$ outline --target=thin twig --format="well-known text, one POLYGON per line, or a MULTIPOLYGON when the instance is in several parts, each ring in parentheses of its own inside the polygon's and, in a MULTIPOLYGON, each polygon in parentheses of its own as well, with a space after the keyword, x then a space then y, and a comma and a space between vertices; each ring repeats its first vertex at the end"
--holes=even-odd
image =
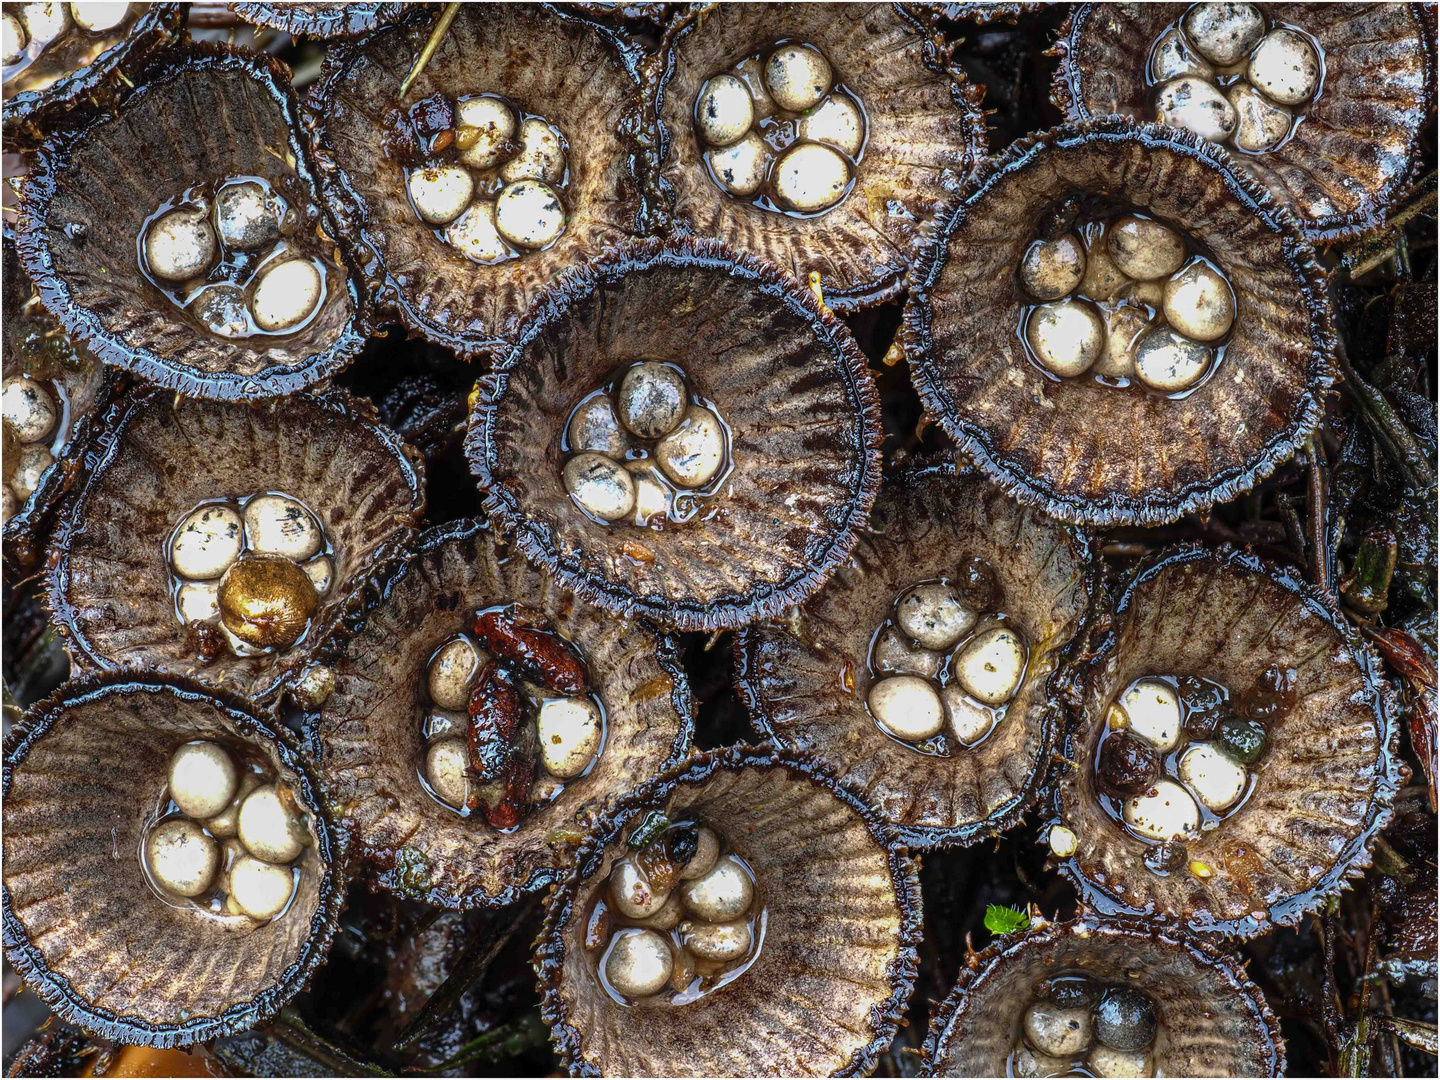
POLYGON ((1410 431, 1398 417, 1381 391, 1361 378, 1351 366, 1343 345, 1338 345, 1337 350, 1345 388, 1361 408, 1361 412, 1379 443, 1390 455, 1403 475, 1408 487, 1432 489, 1436 486, 1436 475, 1424 452, 1410 431))
POLYGON ((460 2, 453 2, 446 5, 428 39, 401 85, 398 97, 403 100, 408 93, 413 82, 423 71, 438 48, 461 6, 460 2))
POLYGON ((1334 553, 1329 544, 1327 524, 1329 496, 1329 471, 1324 449, 1313 434, 1309 441, 1309 453, 1307 519, 1309 527, 1309 553, 1312 578, 1327 605, 1332 611, 1338 609, 1338 601, 1335 592, 1335 566, 1334 553))
POLYGON ((462 954, 455 969, 427 1000, 413 1021, 402 1031, 394 1042, 393 1049, 398 1051, 410 1047, 435 1024, 449 1014, 466 990, 483 976, 488 967, 526 922, 538 899, 532 896, 520 906, 508 921, 501 913, 495 916, 484 934, 478 937, 462 954))

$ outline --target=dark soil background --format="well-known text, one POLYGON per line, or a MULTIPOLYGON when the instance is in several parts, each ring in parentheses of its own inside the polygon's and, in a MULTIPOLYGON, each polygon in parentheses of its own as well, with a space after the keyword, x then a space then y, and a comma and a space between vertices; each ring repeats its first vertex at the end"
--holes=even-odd
MULTIPOLYGON (((1436 1016, 1435 899, 1437 834, 1420 755, 1434 759, 1436 611, 1436 248, 1433 124, 1425 169, 1429 206, 1393 237, 1394 254, 1358 280, 1350 276, 1354 250, 1324 253, 1335 272, 1335 300, 1354 372, 1336 395, 1317 444, 1246 497, 1159 530, 1124 529, 1103 536, 1101 547, 1116 578, 1147 551, 1182 538, 1251 545, 1268 557, 1310 568, 1356 623, 1390 627, 1385 648, 1411 714, 1405 751, 1415 777, 1365 879, 1299 930, 1281 931, 1248 947, 1249 969, 1284 1026, 1291 1075, 1433 1076, 1436 1016)), ((244 1075, 546 1075, 556 1073, 527 957, 539 923, 534 900, 488 914, 458 915, 368 893, 356 886, 327 966, 277 1022, 209 1048, 225 1070, 244 1075)), ((1051 918, 1075 913, 1075 893, 1047 864, 1033 820, 991 843, 927 856, 922 864, 926 935, 910 1020, 880 1064, 879 1075, 914 1075, 931 1007, 948 993, 968 953, 992 940, 982 921, 987 904, 1032 907, 1051 918)), ((466 396, 478 372, 447 352, 396 333, 374 340, 338 382, 374 400, 382 416, 427 456, 429 525, 477 513, 479 498, 460 451, 466 396)), ((1059 4, 1038 15, 984 25, 953 17, 948 25, 970 78, 986 87, 993 148, 1061 120, 1047 96, 1054 60, 1044 55, 1067 8, 1059 4)), ((904 364, 883 362, 899 323, 899 302, 849 318, 883 395, 887 462, 951 448, 937 428, 925 424, 904 364)), ((26 1075, 77 1075, 76 1067, 107 1067, 112 1051, 59 1027, 5 967, 5 1068, 26 1075)), ((66 677, 68 667, 27 582, 6 582, 3 642, 6 722, 66 677)), ((688 636, 683 657, 699 706, 698 745, 707 748, 756 739, 730 683, 730 634, 688 636)), ((263 31, 258 44, 290 63, 302 88, 315 78, 321 47, 263 31)), ((197 35, 253 40, 219 5, 195 5, 197 35)))

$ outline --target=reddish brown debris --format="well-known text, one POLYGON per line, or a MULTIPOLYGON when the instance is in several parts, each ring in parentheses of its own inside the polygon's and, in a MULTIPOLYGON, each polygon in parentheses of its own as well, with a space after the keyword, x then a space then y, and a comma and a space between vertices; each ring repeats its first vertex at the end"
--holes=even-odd
POLYGON ((519 604, 505 609, 486 611, 477 616, 473 629, 482 647, 500 660, 514 664, 527 676, 539 681, 551 692, 570 696, 588 694, 589 686, 582 662, 572 646, 549 629, 543 616, 519 604))

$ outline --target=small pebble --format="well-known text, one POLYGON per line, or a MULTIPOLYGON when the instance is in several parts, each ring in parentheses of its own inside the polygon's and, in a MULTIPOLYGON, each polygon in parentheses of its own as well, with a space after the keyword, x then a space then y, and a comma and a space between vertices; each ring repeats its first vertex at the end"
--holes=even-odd
POLYGON ((414 169, 409 175, 407 185, 412 205, 423 220, 432 225, 445 225, 459 217, 470 203, 475 187, 471 173, 465 168, 455 164, 414 169))
POLYGON ((1251 85, 1242 82, 1231 85, 1227 91, 1227 99, 1236 111, 1237 125, 1233 138, 1236 146, 1247 152, 1261 152, 1271 149, 1284 140, 1289 133, 1293 118, 1286 108, 1274 104, 1251 85))
POLYGON ((1026 249, 1020 264, 1021 281, 1028 292, 1037 299, 1044 301, 1059 299, 1074 291, 1084 278, 1086 271, 1086 256, 1079 239, 1068 233, 1054 240, 1036 240, 1026 249))
POLYGON ((876 681, 872 686, 867 697, 869 707, 876 720, 890 733, 905 741, 916 742, 937 734, 944 724, 945 712, 939 695, 930 681, 916 676, 898 675, 876 681))
POLYGON ((1158 1015, 1154 1004, 1145 993, 1125 987, 1112 987, 1103 994, 1094 1014, 1094 1033, 1100 1043, 1115 1050, 1136 1051, 1146 1048, 1153 1042, 1158 1028, 1158 1015))
POLYGON ((645 361, 634 365, 624 375, 618 394, 618 413, 621 423, 637 436, 646 439, 660 439, 673 431, 680 424, 688 406, 688 392, 684 377, 673 368, 656 361, 645 361))
POLYGON ((223 810, 205 820, 204 825, 205 829, 218 839, 232 841, 226 847, 228 852, 233 844, 243 849, 237 838, 239 810, 245 798, 263 783, 254 772, 247 771, 240 776, 235 792, 230 801, 223 810))
POLYGON ((37 490, 44 473, 54 464, 54 459, 48 447, 43 444, 36 443, 22 446, 18 456, 16 473, 10 484, 18 497, 27 499, 37 490))
POLYGON ((547 184, 559 183, 564 177, 566 166, 566 155, 559 136, 555 130, 543 120, 532 117, 521 123, 518 133, 519 152, 500 168, 500 178, 511 187, 521 181, 543 181, 547 184))
POLYGON ((1234 107, 1211 81, 1193 76, 1183 76, 1162 85, 1156 95, 1156 119, 1162 124, 1190 131, 1201 138, 1215 142, 1222 142, 1228 139, 1236 129, 1238 119, 1234 107))
POLYGON ((1265 19, 1259 8, 1250 3, 1216 2, 1204 2, 1193 5, 1182 18, 1182 27, 1195 49, 1213 63, 1222 67, 1228 67, 1239 62, 1257 46, 1265 32, 1265 19))
POLYGON ((1167 683, 1156 680, 1140 680, 1128 688, 1121 697, 1120 703, 1128 720, 1128 731, 1144 739, 1162 753, 1171 750, 1178 744, 1181 730, 1181 716, 1178 698, 1175 692, 1167 683))
POLYGON ((10 66, 20 60, 27 43, 25 32, 17 19, 7 11, 0 18, 0 54, 3 54, 3 66, 10 66))
POLYGON ((1052 1003, 1063 1008, 1093 1008, 1101 996, 1101 988, 1086 976, 1066 976, 1050 981, 1045 997, 1052 1003))
POLYGON ((671 978, 674 962, 669 943, 658 932, 648 929, 625 928, 617 932, 610 948, 605 965, 606 979, 616 991, 628 998, 644 998, 664 988, 671 978))
POLYGON ((458 637, 449 641, 436 651, 430 662, 427 677, 427 690, 432 701, 438 708, 459 711, 467 709, 471 693, 471 683, 480 665, 480 658, 476 648, 468 638, 458 637))
POLYGON ((803 116, 800 122, 799 135, 801 139, 828 145, 853 159, 859 154, 864 134, 864 121, 859 109, 849 97, 842 94, 832 94, 818 106, 803 116))
POLYGON ((1092 1075, 1098 1078, 1135 1078, 1150 1077, 1154 1075, 1154 1067, 1149 1052, 1145 1050, 1131 1051, 1116 1050, 1098 1043, 1090 1052, 1086 1060, 1087 1065, 1092 1075))
POLYGON ((1244 767, 1210 744, 1201 742, 1190 745, 1180 759, 1179 774, 1181 781, 1187 785, 1202 804, 1213 813, 1220 813, 1232 806, 1244 790, 1248 776, 1244 767))
POLYGON ((697 958, 717 962, 730 962, 744 957, 751 949, 752 935, 747 920, 740 919, 726 923, 707 923, 685 922, 678 924, 683 945, 697 958))
POLYGON ((850 180, 849 165, 841 155, 829 147, 813 143, 805 143, 793 146, 777 164, 773 183, 775 194, 783 203, 799 212, 814 212, 833 206, 844 196, 850 180))
POLYGON ((707 874, 692 880, 685 880, 681 886, 681 897, 687 910, 700 918, 713 922, 725 922, 739 918, 748 912, 754 896, 754 887, 747 871, 734 856, 728 855, 718 859, 707 874))
POLYGON ((1190 339, 1167 327, 1159 327, 1148 332, 1141 340, 1136 349, 1136 376, 1148 387, 1160 393, 1177 393, 1188 389, 1197 384, 1210 368, 1212 356, 1208 346, 1190 339))
POLYGON ((883 674, 907 674, 930 678, 937 678, 945 659, 941 653, 914 647, 907 636, 903 635, 894 627, 887 627, 876 640, 872 652, 872 660, 875 670, 883 674))
POLYGON ((13 376, 3 381, 3 419, 21 443, 36 443, 46 439, 55 428, 58 412, 53 395, 42 383, 24 376, 13 376))
POLYGON ((309 259, 294 258, 270 263, 261 273, 253 291, 251 304, 254 321, 263 331, 280 332, 295 329, 307 321, 320 306, 324 283, 319 269, 309 259))
POLYGON ((1135 352, 1140 338, 1150 327, 1150 317, 1144 309, 1128 305, 1103 309, 1106 326, 1106 344, 1104 353, 1091 369, 1096 374, 1115 379, 1135 377, 1135 352))
POLYGON ((1202 78, 1212 78, 1215 69, 1191 47, 1177 27, 1172 26, 1161 35, 1152 50, 1150 59, 1149 78, 1156 83, 1163 83, 1184 75, 1192 75, 1202 78))
POLYGON ((145 254, 150 273, 164 280, 182 282, 203 274, 214 260, 217 249, 216 238, 206 211, 190 207, 183 207, 168 212, 150 224, 145 236, 145 254))
POLYGON ((1048 842, 1052 853, 1058 858, 1070 858, 1078 849, 1078 838, 1073 831, 1066 827, 1057 825, 1050 829, 1048 835, 1048 842))
POLYGON ((1194 341, 1210 342, 1224 336, 1233 325, 1235 316, 1234 296, 1226 279, 1208 264, 1197 259, 1172 276, 1165 284, 1163 310, 1167 321, 1175 331, 1194 341))
POLYGON ((334 574, 334 562, 327 556, 322 555, 303 563, 302 568, 310 579, 318 596, 322 596, 328 592, 333 582, 334 574))
POLYGON ((977 745, 995 726, 995 714, 988 708, 970 698, 960 686, 952 683, 941 690, 940 694, 949 730, 953 737, 964 746, 977 745))
POLYGON ((68 4, 60 2, 25 3, 21 8, 22 15, 29 38, 33 41, 48 42, 63 33, 69 25, 68 4))
POLYGON ((176 531, 170 543, 170 562, 177 574, 193 580, 207 580, 220 577, 238 557, 243 543, 243 523, 240 514, 228 505, 201 506, 187 516, 176 531))
POLYGON ((1134 796, 1125 801, 1123 811, 1124 821, 1137 833, 1152 840, 1167 841, 1194 831, 1198 828, 1200 818, 1199 809, 1194 799, 1183 787, 1171 780, 1161 778, 1146 794, 1134 796))
POLYGON ((304 848, 307 838, 306 828, 300 817, 293 813, 277 785, 272 783, 261 786, 251 793, 241 805, 238 821, 238 837, 247 850, 253 855, 268 862, 286 863, 297 857, 304 848))
POLYGON ((1063 300, 1040 305, 1033 310, 1026 322, 1026 338, 1037 361, 1047 370, 1060 377, 1077 376, 1090 369, 1103 353, 1105 344, 1104 325, 1091 303, 1077 300, 1063 300))
POLYGON ((644 871, 632 858, 621 858, 612 865, 609 876, 609 890, 615 906, 624 916, 639 919, 651 917, 661 911, 670 893, 657 891, 644 871))
POLYGON ((680 880, 685 881, 696 880, 705 876, 713 869, 719 857, 720 845, 718 836, 708 827, 697 826, 697 844, 695 853, 686 863, 680 872, 680 880))
POLYGON ((490 201, 476 201, 457 219, 446 227, 442 235, 446 243, 473 262, 490 265, 512 257, 515 253, 498 230, 496 223, 495 203, 490 201))
POLYGON ((696 122, 702 139, 711 147, 724 147, 736 142, 750 129, 754 119, 754 105, 748 89, 742 80, 732 75, 722 74, 712 78, 701 88, 696 107, 696 122))
POLYGON ((588 698, 572 697, 545 700, 538 711, 537 724, 542 763, 547 772, 558 778, 569 779, 581 774, 591 765, 600 749, 603 730, 600 709, 588 698))
POLYGON ((957 655, 954 664, 954 671, 959 684, 970 696, 987 705, 996 706, 1008 702, 1020 685, 1027 659, 1027 647, 1014 631, 1005 627, 997 627, 976 635, 957 655))
POLYGON ((71 12, 77 26, 92 33, 98 33, 110 30, 120 25, 128 14, 129 4, 110 0, 90 0, 90 2, 74 2, 70 4, 71 12))
POLYGON ((440 738, 431 743, 426 752, 425 761, 425 776, 430 787, 440 800, 456 809, 465 808, 470 792, 470 780, 468 770, 468 751, 464 738, 440 738))
POLYGON ((568 449, 572 452, 593 452, 600 453, 619 459, 629 448, 629 441, 622 429, 609 394, 592 394, 579 404, 572 413, 567 429, 568 449))
POLYGON ((1132 279, 1122 272, 1110 256, 1104 228, 1085 230, 1089 242, 1086 248, 1085 273, 1078 290, 1081 295, 1093 301, 1102 303, 1119 297, 1133 284, 1132 279))
POLYGON ((177 593, 177 606, 182 621, 187 624, 208 621, 219 616, 218 597, 218 581, 188 581, 182 584, 177 593))
POLYGON ((221 241, 227 248, 241 250, 255 250, 277 239, 280 233, 280 216, 274 198, 264 186, 252 180, 224 185, 217 194, 215 204, 216 230, 221 241))
POLYGON ((720 474, 725 462, 725 434, 718 417, 703 406, 689 406, 680 424, 656 445, 655 462, 667 478, 680 487, 690 489, 702 488, 720 474))
POLYGON ((950 586, 942 582, 932 582, 914 586, 900 597, 896 605, 896 624, 923 648, 937 650, 947 649, 957 643, 975 626, 978 615, 958 597, 950 586))
POLYGON ((216 283, 203 288, 192 299, 189 306, 196 319, 207 331, 221 337, 238 338, 250 336, 251 329, 248 305, 244 290, 236 286, 224 283, 216 283))
POLYGON ((1049 1002, 1036 1002, 1029 1007, 1023 1016, 1023 1028, 1026 1039, 1039 1053, 1055 1057, 1069 1057, 1082 1054, 1089 1048, 1092 1038, 1092 1020, 1090 1010, 1059 1008, 1049 1002))
POLYGON ((1166 278, 1180 268, 1186 257, 1185 241, 1179 233, 1158 221, 1133 215, 1126 215, 1113 223, 1106 234, 1106 241, 1110 255, 1119 269, 1129 277, 1140 281, 1166 278))
POLYGON ((1309 101, 1318 90, 1320 78, 1319 59, 1313 47, 1304 35, 1287 28, 1277 28, 1265 36, 1251 55, 1246 72, 1249 83, 1271 100, 1283 105, 1298 105, 1309 101))
POLYGON ((9 486, 5 486, 0 492, 0 502, 3 502, 3 510, 0 515, 6 523, 20 510, 20 501, 9 486))
POLYGON ((791 112, 801 112, 816 105, 829 91, 833 78, 830 63, 818 51, 808 46, 791 44, 777 48, 764 65, 764 78, 766 86, 778 107, 791 112))
POLYGON ((495 201, 495 222, 497 230, 504 239, 517 246, 530 249, 544 248, 551 243, 563 232, 566 222, 565 209, 557 193, 545 183, 529 179, 507 184, 495 201))
POLYGON ((1056 1058, 1041 1054, 1022 1044, 1014 1051, 1013 1062, 1014 1076, 1022 1078, 1035 1078, 1064 1077, 1070 1075, 1073 1065, 1072 1058, 1056 1058))
POLYGON ((761 137, 753 131, 748 131, 740 139, 725 147, 707 151, 706 156, 710 169, 726 192, 739 197, 754 195, 764 183, 770 162, 770 150, 761 137))
POLYGON ((764 65, 758 57, 750 57, 733 66, 733 74, 743 82, 750 94, 753 104, 754 119, 759 120, 773 115, 777 107, 764 82, 764 65))
POLYGON ((639 920, 642 925, 649 928, 659 930, 669 930, 675 928, 683 918, 683 906, 677 891, 669 894, 664 904, 657 913, 643 920, 639 920))
POLYGON ((205 834, 199 825, 185 818, 174 818, 159 824, 151 830, 146 840, 146 854, 152 876, 162 888, 183 897, 198 896, 210 888, 220 864, 220 846, 215 840, 205 834))
POLYGON ((512 109, 501 100, 490 97, 471 97, 457 102, 457 146, 462 137, 458 130, 462 127, 473 128, 476 134, 464 136, 469 145, 459 150, 458 157, 462 165, 477 169, 489 169, 500 163, 516 130, 516 118, 512 109))
POLYGON ((235 862, 228 874, 229 894, 243 913, 257 920, 267 920, 279 914, 289 902, 294 891, 295 879, 291 867, 277 865, 243 854, 235 862))
POLYGON ((256 553, 280 555, 295 561, 307 559, 317 553, 323 545, 324 537, 319 524, 307 508, 298 501, 279 495, 261 495, 250 500, 245 509, 245 530, 251 550, 256 553))
POLYGON ((593 516, 605 521, 617 521, 629 516, 634 509, 636 496, 635 484, 630 474, 623 466, 600 454, 586 452, 575 455, 564 466, 562 477, 566 490, 581 509, 593 516))
POLYGON ((196 819, 210 818, 224 810, 234 797, 238 783, 237 771, 229 754, 218 744, 205 739, 185 743, 175 751, 170 761, 168 781, 169 796, 184 814, 196 819))
POLYGON ((640 525, 647 525, 654 519, 665 519, 670 513, 670 487, 651 459, 625 461, 625 468, 631 474, 635 487, 635 522, 640 525))

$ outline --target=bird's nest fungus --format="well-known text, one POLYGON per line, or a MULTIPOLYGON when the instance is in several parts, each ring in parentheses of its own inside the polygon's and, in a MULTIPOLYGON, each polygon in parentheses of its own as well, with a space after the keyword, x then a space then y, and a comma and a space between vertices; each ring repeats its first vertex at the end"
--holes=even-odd
POLYGON ((1188 133, 1111 118, 1056 129, 1019 141, 977 173, 913 274, 904 330, 906 353, 927 410, 983 470, 1013 496, 1065 520, 1099 525, 1164 523, 1243 493, 1269 474, 1315 430, 1336 371, 1334 326, 1325 275, 1291 215, 1224 153, 1188 133))
POLYGON ((443 906, 467 908, 505 904, 556 881, 585 831, 608 803, 686 752, 692 723, 689 689, 672 641, 640 623, 617 620, 586 604, 477 524, 460 522, 424 535, 413 550, 379 568, 353 600, 352 637, 320 658, 334 674, 334 689, 320 708, 314 729, 321 770, 338 813, 354 827, 360 853, 385 889, 443 906))
POLYGON ((827 302, 840 311, 877 303, 899 294, 926 227, 987 150, 979 88, 970 86, 926 12, 903 4, 801 5, 758 4, 700 4, 677 18, 667 32, 653 105, 661 141, 660 176, 672 228, 682 234, 712 237, 773 262, 804 280, 818 273, 827 302))
POLYGON ((932 465, 909 470, 889 480, 851 557, 824 589, 786 617, 753 625, 735 639, 736 683, 758 729, 767 736, 825 757, 915 847, 969 842, 1010 827, 1038 797, 1064 724, 1063 688, 1099 586, 1088 542, 1037 511, 1022 509, 972 472, 957 476, 952 465, 932 465))

